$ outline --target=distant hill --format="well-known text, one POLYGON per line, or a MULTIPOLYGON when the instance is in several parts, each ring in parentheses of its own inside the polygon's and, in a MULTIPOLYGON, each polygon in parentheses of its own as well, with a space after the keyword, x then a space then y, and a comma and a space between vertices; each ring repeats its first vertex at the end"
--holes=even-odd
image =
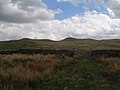
POLYGON ((22 40, 33 40, 29 38, 21 38, 23 39, 19 39, 22 40))
POLYGON ((60 41, 54 41, 47 39, 33 39, 25 38, 18 40, 4 41, 0 41, 0 50, 16 49, 74 49, 78 50, 83 49, 120 49, 120 39, 103 40, 99 40, 87 39, 78 39, 70 37, 66 38, 60 41))
POLYGON ((66 38, 60 41, 73 41, 80 40, 75 38, 69 37, 67 38, 66 38))

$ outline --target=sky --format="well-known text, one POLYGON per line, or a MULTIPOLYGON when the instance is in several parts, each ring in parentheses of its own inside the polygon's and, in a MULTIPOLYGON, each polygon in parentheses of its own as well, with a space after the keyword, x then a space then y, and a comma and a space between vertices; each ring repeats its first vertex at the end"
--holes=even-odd
POLYGON ((36 39, 42 39, 61 40, 65 38, 70 37, 82 39, 90 38, 99 40, 104 39, 120 39, 120 0, 1 0, 0 3, 0 41, 13 40, 25 38, 36 39))

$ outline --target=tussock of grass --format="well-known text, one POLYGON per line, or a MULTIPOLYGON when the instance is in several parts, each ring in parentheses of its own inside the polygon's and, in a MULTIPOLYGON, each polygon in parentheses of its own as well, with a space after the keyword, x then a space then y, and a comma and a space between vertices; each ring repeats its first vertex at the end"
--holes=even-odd
MULTIPOLYGON (((40 83, 36 83, 40 80, 49 79, 53 79, 60 75, 60 68, 63 67, 68 64, 72 62, 73 62, 73 58, 68 57, 64 57, 58 56, 60 57, 53 55, 35 55, 28 55, 18 54, 15 54, 11 55, 0 55, 0 89, 3 90, 33 90, 33 88, 36 88, 36 85, 40 83), (20 86, 20 89, 19 88, 20 86)), ((38 88, 37 90, 39 90, 38 88)))
POLYGON ((119 73, 118 73, 118 77, 115 72, 119 72, 120 72, 120 62, 119 58, 105 57, 101 57, 97 58, 98 62, 94 60, 92 61, 88 56, 90 57, 89 51, 90 50, 83 50, 81 54, 74 57, 59 56, 53 55, 38 55, 40 54, 34 55, 25 55, 21 54, 5 55, 0 55, 0 88, 3 88, 0 90, 57 90, 55 89, 60 90, 67 89, 63 87, 68 87, 68 89, 75 90, 119 90, 119 83, 117 84, 114 83, 113 80, 114 82, 114 76, 118 82, 119 80, 119 73), (112 80, 108 80, 108 76, 110 79, 112 80), (111 85, 111 82, 113 82, 113 83, 111 85), (110 74, 114 73, 113 74, 113 75, 110 74), (107 76, 107 77, 105 76, 106 74, 107 76))
MULTIPOLYGON (((6 79, 26 81, 34 81, 38 79, 42 79, 46 77, 49 78, 55 77, 56 75, 57 70, 58 72, 58 67, 59 69, 62 65, 61 61, 62 63, 63 58, 59 58, 59 59, 54 55, 49 55, 45 56, 41 55, 21 55, 16 54, 12 55, 1 55, 0 58, 0 62, 2 62, 2 66, 0 66, 0 78, 4 80, 6 79)), ((65 63, 64 64, 70 63, 69 62, 73 59, 71 59, 67 57, 65 58, 64 59, 65 63)))
POLYGON ((120 72, 120 58, 118 57, 112 58, 114 57, 100 57, 96 60, 98 60, 102 62, 106 65, 107 65, 109 72, 120 72))

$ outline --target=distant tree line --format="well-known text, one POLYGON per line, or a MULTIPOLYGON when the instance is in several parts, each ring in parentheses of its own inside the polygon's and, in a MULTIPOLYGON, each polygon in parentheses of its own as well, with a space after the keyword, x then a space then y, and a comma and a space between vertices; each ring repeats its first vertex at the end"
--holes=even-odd
POLYGON ((34 50, 30 49, 20 49, 16 50, 4 50, 0 51, 0 54, 5 55, 18 54, 36 54, 49 55, 47 54, 54 55, 61 55, 64 56, 62 55, 72 57, 75 55, 75 51, 71 50, 48 50, 34 49, 36 50, 32 49, 34 50))
POLYGON ((120 50, 95 50, 91 51, 91 56, 96 57, 100 56, 109 57, 120 57, 120 50))

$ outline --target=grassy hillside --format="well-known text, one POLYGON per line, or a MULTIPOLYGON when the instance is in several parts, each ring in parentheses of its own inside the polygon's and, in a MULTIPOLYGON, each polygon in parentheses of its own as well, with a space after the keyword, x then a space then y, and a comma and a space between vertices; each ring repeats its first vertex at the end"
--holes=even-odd
POLYGON ((119 90, 120 88, 120 57, 111 57, 113 56, 105 57, 104 56, 98 57, 94 56, 94 57, 91 56, 90 51, 97 49, 107 49, 111 50, 112 49, 116 50, 120 50, 120 40, 102 40, 100 41, 88 39, 84 40, 75 39, 71 38, 67 38, 67 39, 60 41, 57 42, 48 40, 37 40, 23 39, 14 41, 10 41, 0 42, 0 50, 4 50, 23 49, 71 49, 76 51, 76 55, 73 57, 62 56, 56 55, 38 55, 40 54, 34 55, 25 55, 21 54, 5 55, 0 55, 0 89, 3 90, 119 90))
POLYGON ((120 41, 119 39, 117 40, 118 39, 114 40, 99 40, 85 39, 81 40, 83 39, 76 39, 69 38, 59 41, 55 42, 57 41, 45 40, 38 40, 24 39, 12 41, 4 41, 0 42, 0 50, 13 49, 73 49, 77 50, 84 49, 120 49, 120 41))
POLYGON ((44 46, 39 45, 41 44, 36 43, 31 40, 21 39, 23 40, 19 40, 7 41, 1 41, 0 44, 0 50, 8 50, 21 49, 42 49, 40 48, 44 49, 44 46))

